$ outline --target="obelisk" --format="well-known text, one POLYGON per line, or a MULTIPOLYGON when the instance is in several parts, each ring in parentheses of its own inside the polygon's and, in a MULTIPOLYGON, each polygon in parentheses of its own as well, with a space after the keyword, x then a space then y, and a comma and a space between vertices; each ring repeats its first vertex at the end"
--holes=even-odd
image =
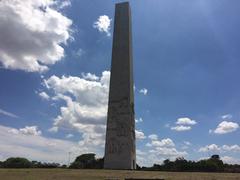
POLYGON ((113 37, 112 58, 111 71, 110 84, 109 97, 108 108, 107 123, 106 140, 105 149, 104 164, 104 168, 109 169, 136 169, 136 159, 135 136, 134 102, 133 83, 133 73, 132 50, 131 20, 131 14, 130 7, 128 2, 116 4, 115 10, 114 29, 113 37))

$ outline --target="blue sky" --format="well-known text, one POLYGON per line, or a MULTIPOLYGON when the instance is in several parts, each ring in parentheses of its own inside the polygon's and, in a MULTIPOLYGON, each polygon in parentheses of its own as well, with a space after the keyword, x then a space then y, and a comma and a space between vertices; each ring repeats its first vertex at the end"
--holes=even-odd
MULTIPOLYGON (((0 144, 0 159, 4 160, 10 156, 23 156, 37 160, 67 163, 67 156, 70 151, 72 159, 81 153, 94 152, 99 156, 103 156, 108 90, 110 72, 112 37, 114 14, 114 3, 123 1, 74 0, 56 1, 40 0, 36 1, 30 0, 25 1, 15 0, 15 2, 1 1, 0 6, 0 47, 0 125, 1 131, 0 144)), ((137 162, 141 165, 150 165, 154 163, 161 163, 163 159, 183 156, 188 159, 197 160, 215 153, 219 154, 225 162, 234 163, 240 163, 239 125, 240 113, 240 87, 238 82, 240 61, 240 37, 238 32, 240 28, 239 15, 238 9, 240 2, 234 0, 230 3, 226 0, 202 0, 180 1, 154 0, 148 1, 131 1, 134 68, 137 147, 137 162)))

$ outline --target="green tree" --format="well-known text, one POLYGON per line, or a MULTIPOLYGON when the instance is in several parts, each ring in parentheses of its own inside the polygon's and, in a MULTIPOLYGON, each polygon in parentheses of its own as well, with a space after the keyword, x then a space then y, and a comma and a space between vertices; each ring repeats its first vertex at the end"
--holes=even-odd
POLYGON ((83 169, 87 168, 92 169, 99 169, 103 168, 103 164, 104 160, 103 158, 97 159, 95 158, 95 154, 91 153, 87 153, 89 154, 83 154, 77 157, 73 163, 72 162, 69 168, 78 168, 83 169))
POLYGON ((5 162, 4 160, 3 166, 6 168, 29 168, 31 167, 31 163, 28 159, 19 157, 11 157, 13 158, 8 158, 5 162))

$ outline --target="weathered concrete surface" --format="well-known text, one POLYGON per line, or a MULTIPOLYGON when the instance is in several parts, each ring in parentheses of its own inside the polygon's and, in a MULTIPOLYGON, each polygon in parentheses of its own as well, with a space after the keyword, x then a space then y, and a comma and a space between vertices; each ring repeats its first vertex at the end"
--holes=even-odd
POLYGON ((109 96, 108 113, 107 122, 106 143, 105 147, 104 168, 109 169, 135 169, 136 167, 135 131, 134 104, 133 84, 132 49, 131 24, 131 14, 130 10, 129 3, 125 2, 125 3, 116 4, 115 13, 114 32, 113 37, 112 60, 111 70, 110 87, 109 96))

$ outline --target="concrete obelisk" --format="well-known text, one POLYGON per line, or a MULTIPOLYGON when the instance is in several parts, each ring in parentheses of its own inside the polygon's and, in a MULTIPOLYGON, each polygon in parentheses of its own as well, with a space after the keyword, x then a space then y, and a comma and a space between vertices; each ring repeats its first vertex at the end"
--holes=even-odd
POLYGON ((136 159, 135 136, 134 102, 133 83, 133 73, 132 50, 131 20, 131 13, 128 1, 126 2, 116 4, 115 11, 114 30, 113 39, 112 56, 111 73, 108 108, 107 125, 106 138, 105 151, 104 164, 104 168, 109 169, 136 169, 136 159))

